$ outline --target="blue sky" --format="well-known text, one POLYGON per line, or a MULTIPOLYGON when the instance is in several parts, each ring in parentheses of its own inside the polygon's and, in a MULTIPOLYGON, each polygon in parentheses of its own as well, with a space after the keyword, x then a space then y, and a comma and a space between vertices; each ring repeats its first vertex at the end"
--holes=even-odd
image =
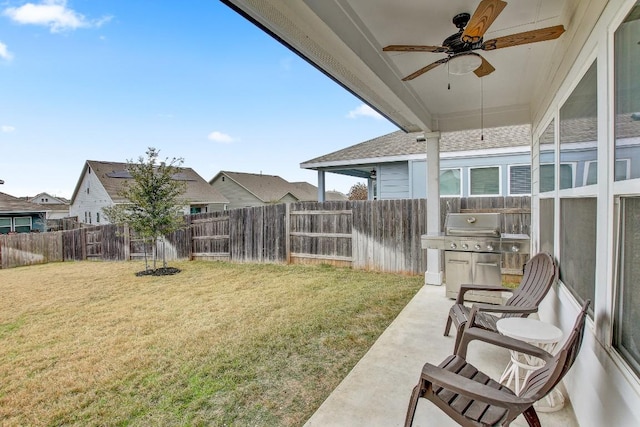
MULTIPOLYGON (((363 105, 361 101, 217 0, 164 1, 148 0, 0 0, 0 178, 5 182, 0 191, 16 196, 34 195, 43 191, 70 198, 86 160, 124 161, 138 158, 149 147, 160 148, 162 157, 183 157, 185 166, 191 167, 208 181, 221 170, 279 175, 290 181, 307 181, 316 185, 317 173, 301 169, 299 163, 398 129, 363 105)), ((346 192, 357 180, 327 174, 327 188, 346 192)))

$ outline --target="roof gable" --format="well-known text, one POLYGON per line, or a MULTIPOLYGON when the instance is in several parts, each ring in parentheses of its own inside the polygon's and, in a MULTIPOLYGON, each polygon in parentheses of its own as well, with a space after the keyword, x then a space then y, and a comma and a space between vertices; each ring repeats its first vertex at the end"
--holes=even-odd
MULTIPOLYGON (((77 184, 72 199, 74 200, 84 177, 89 173, 93 173, 104 188, 112 200, 117 203, 126 202, 119 194, 123 189, 126 182, 130 182, 132 178, 128 170, 129 163, 97 161, 87 160, 77 184)), ((178 172, 174 175, 174 179, 186 182, 186 190, 180 199, 190 203, 207 204, 220 204, 229 203, 225 197, 212 187, 198 174, 191 168, 180 167, 178 172)))
POLYGON ((300 197, 307 197, 306 192, 300 189, 291 183, 278 176, 270 175, 225 171, 221 171, 209 182, 212 183, 224 176, 232 180, 237 184, 264 203, 270 203, 280 200, 288 194, 300 200, 300 197))

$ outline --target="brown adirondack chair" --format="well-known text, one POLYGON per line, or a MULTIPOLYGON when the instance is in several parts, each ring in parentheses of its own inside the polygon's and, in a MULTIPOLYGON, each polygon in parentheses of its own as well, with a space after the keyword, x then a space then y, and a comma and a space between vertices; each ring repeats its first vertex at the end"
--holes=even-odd
POLYGON ((525 265, 523 277, 517 289, 510 289, 505 287, 492 285, 461 285, 456 302, 450 310, 445 329, 444 335, 448 336, 452 323, 455 323, 457 332, 454 347, 454 354, 460 343, 461 333, 467 322, 471 321, 472 325, 495 332, 497 319, 508 317, 526 317, 532 313, 537 312, 539 304, 548 292, 551 286, 557 278, 558 270, 552 256, 547 253, 539 253, 530 259, 525 265), (472 308, 464 304, 466 292, 474 290, 505 292, 512 292, 512 296, 508 299, 504 305, 482 304, 474 304, 472 308))
POLYGON ((419 381, 412 393, 405 421, 405 427, 412 425, 419 398, 425 398, 431 401, 454 420, 463 426, 507 426, 522 413, 529 426, 542 426, 533 405, 537 401, 543 398, 559 383, 575 361, 581 345, 584 331, 586 314, 590 301, 586 301, 577 318, 575 325, 561 349, 553 356, 536 346, 493 332, 474 327, 465 328, 458 353, 448 357, 437 367, 428 363, 424 365, 419 381), (465 360, 468 344, 474 340, 480 340, 506 348, 535 356, 545 361, 545 365, 533 372, 524 385, 519 397, 513 391, 491 379, 465 360))

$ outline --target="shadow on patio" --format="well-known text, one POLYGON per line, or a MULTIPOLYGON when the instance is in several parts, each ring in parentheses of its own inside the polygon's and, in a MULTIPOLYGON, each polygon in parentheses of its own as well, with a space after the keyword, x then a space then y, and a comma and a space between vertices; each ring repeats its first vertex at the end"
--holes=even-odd
MULTIPOLYGON (((453 300, 446 298, 444 287, 424 286, 416 295, 366 354, 305 425, 309 427, 320 426, 402 426, 411 390, 417 381, 423 365, 426 361, 438 364, 453 351, 455 330, 448 338, 443 336, 444 325, 453 300)), ((500 377, 509 360, 509 353, 506 349, 498 348, 476 341, 469 346, 468 360, 496 380, 500 377)), ((413 426, 449 426, 457 425, 430 402, 421 398, 413 426)), ((563 409, 549 413, 538 413, 544 427, 560 426, 567 427, 579 426, 568 399, 563 409)), ((521 416, 511 425, 526 426, 526 421, 521 416)))

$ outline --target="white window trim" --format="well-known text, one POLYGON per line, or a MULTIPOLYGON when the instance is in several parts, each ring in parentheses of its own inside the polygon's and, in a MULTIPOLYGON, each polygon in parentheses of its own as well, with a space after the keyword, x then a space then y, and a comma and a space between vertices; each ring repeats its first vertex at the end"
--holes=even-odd
POLYGON ((524 193, 512 194, 511 189, 511 171, 512 167, 516 167, 529 166, 529 171, 530 177, 532 173, 532 165, 523 163, 523 164, 508 164, 507 185, 508 195, 516 197, 523 196, 531 196, 532 194, 533 181, 532 176, 530 179, 530 184, 531 184, 529 193, 524 193))
POLYGON ((459 194, 455 195, 444 195, 440 194, 440 198, 447 197, 462 197, 463 191, 463 172, 461 167, 455 168, 442 168, 440 169, 440 173, 444 172, 442 171, 454 170, 458 170, 460 175, 460 183, 459 194))
POLYGON ((597 159, 595 160, 589 160, 585 161, 584 169, 583 174, 583 180, 582 184, 583 186, 592 185, 597 185, 597 181, 593 184, 587 184, 589 168, 594 163, 595 163, 597 167, 597 159))
POLYGON ((494 197, 503 195, 502 174, 502 166, 498 165, 493 166, 485 166, 469 167, 468 170, 467 185, 468 183, 468 193, 469 197, 494 197), (471 194, 471 180, 472 170, 481 169, 490 169, 498 168, 499 176, 499 194, 485 194, 477 195, 471 194))

